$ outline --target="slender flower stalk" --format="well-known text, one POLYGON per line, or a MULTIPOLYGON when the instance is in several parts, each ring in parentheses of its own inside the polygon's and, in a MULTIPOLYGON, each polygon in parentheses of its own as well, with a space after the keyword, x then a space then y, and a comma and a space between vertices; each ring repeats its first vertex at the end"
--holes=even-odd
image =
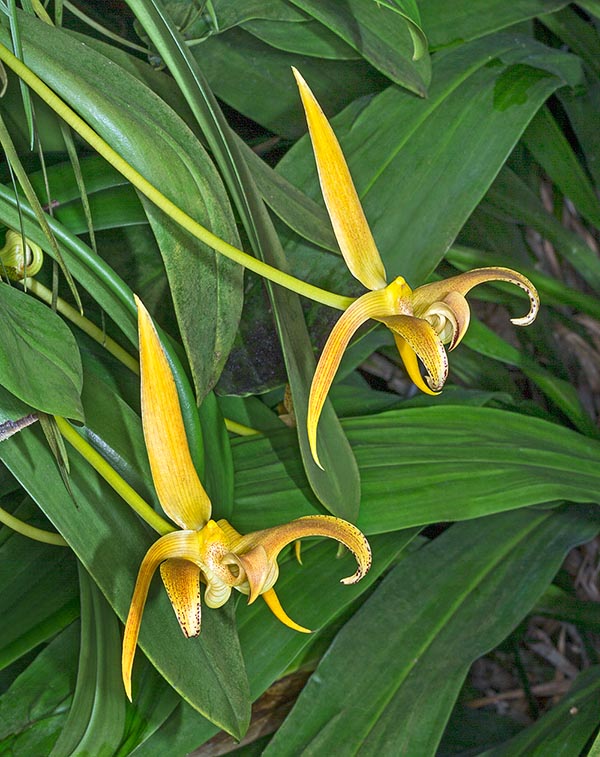
POLYGON ((523 317, 510 319, 516 325, 529 325, 535 320, 539 307, 539 297, 533 284, 522 274, 507 268, 495 267, 475 269, 454 277, 424 285, 413 290, 401 275, 388 284, 385 269, 367 222, 342 151, 335 135, 313 94, 299 72, 293 69, 306 116, 323 196, 341 252, 351 273, 369 290, 347 308, 335 325, 324 347, 313 378, 309 400, 307 423, 309 441, 313 457, 320 466, 317 448, 317 427, 322 408, 345 349, 360 326, 372 318, 383 323, 392 331, 401 358, 410 377, 420 390, 428 394, 438 394, 442 389, 448 373, 448 361, 444 344, 452 350, 459 344, 469 325, 470 311, 465 296, 474 286, 491 281, 504 281, 520 287, 529 297, 530 311, 523 317), (422 377, 419 360, 425 368, 426 376, 422 377))
POLYGON ((41 542, 57 546, 69 546, 60 534, 33 526, 17 518, 13 515, 0 507, 0 522, 7 526, 14 531, 28 538, 41 542))

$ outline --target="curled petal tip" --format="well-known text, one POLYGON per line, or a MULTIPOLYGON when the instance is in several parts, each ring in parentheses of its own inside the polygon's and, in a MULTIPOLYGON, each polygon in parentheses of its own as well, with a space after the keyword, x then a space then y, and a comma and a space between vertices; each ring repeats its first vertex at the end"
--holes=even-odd
POLYGON ((311 634, 313 631, 298 624, 294 621, 285 613, 276 593, 272 588, 262 594, 262 596, 270 610, 278 620, 288 627, 298 632, 311 634))

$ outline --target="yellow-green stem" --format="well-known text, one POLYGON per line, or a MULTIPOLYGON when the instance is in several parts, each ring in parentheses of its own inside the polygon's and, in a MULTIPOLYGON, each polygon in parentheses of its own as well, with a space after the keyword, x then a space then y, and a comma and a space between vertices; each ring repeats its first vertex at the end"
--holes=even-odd
POLYGON ((33 90, 67 123, 133 185, 143 194, 187 231, 219 253, 267 279, 322 304, 338 309, 344 310, 353 302, 353 298, 341 296, 302 281, 267 264, 247 254, 223 240, 197 222, 184 212, 141 175, 114 150, 30 69, 13 55, 5 46, 0 44, 0 59, 10 68, 33 90))
POLYGON ((162 535, 177 530, 152 509, 150 505, 138 495, 135 491, 89 443, 85 441, 69 423, 63 418, 55 416, 56 423, 62 435, 87 461, 124 500, 127 504, 155 530, 162 535))
MULTIPOLYGON (((139 362, 97 326, 84 316, 77 310, 59 297, 57 301, 57 309, 60 314, 76 325, 89 336, 101 345, 120 362, 135 373, 139 374, 139 362)), ((52 304, 52 292, 45 286, 33 278, 29 278, 23 281, 23 287, 48 304, 52 304)))
POLYGON ((68 546, 67 543, 60 534, 42 529, 32 526, 17 518, 2 508, 0 508, 0 522, 22 535, 33 540, 58 546, 68 546))

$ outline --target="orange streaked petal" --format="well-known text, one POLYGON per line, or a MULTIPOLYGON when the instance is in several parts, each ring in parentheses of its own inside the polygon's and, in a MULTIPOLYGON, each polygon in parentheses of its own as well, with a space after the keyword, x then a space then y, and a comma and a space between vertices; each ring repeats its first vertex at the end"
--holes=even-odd
POLYGON ((357 329, 368 320, 390 312, 390 294, 387 289, 366 293, 353 302, 343 313, 333 328, 322 352, 315 371, 310 390, 307 419, 307 430, 309 443, 312 455, 316 463, 322 468, 317 451, 317 426, 326 397, 342 358, 344 351, 357 329))
MULTIPOLYGON (((367 573, 371 565, 371 551, 368 541, 357 527, 342 519, 331 516, 321 515, 313 515, 300 518, 283 525, 251 533, 241 537, 238 542, 232 545, 232 549, 241 559, 248 552, 259 546, 263 547, 266 552, 269 564, 274 566, 281 550, 293 541, 306 537, 321 536, 334 539, 343 544, 352 552, 357 562, 358 567, 356 572, 353 576, 342 579, 342 583, 349 584, 356 583, 367 573)), ((272 588, 270 587, 267 580, 266 589, 272 588)))
POLYGON ((200 570, 197 565, 188 561, 179 559, 167 559, 160 567, 162 580, 182 631, 187 638, 199 636, 201 629, 201 617, 200 570))
POLYGON ((337 240, 347 265, 353 275, 367 288, 373 290, 384 288, 386 284, 386 276, 383 264, 367 222, 343 154, 335 135, 313 94, 298 71, 292 68, 300 93, 305 112, 319 176, 322 192, 337 240))
POLYGON ((514 284, 527 293, 530 303, 530 310, 524 317, 511 319, 512 324, 525 326, 531 324, 535 319, 539 310, 539 296, 535 287, 527 278, 518 272, 511 269, 500 267, 486 267, 472 270, 450 278, 430 283, 417 288, 414 292, 414 309, 415 315, 421 316, 434 301, 444 300, 450 292, 457 292, 464 296, 474 287, 480 284, 492 281, 503 281, 514 284))
POLYGON ((462 340, 468 328, 470 321, 470 308, 464 296, 458 292, 454 291, 448 294, 444 301, 450 308, 454 316, 455 322, 455 326, 453 336, 449 344, 449 350, 453 350, 462 340))
POLYGON ((167 515, 184 529, 200 529, 210 519, 211 503, 198 477, 191 458, 176 387, 168 362, 151 319, 141 300, 135 296, 138 312, 138 320, 140 352, 141 399, 143 430, 154 483, 161 505, 167 515))
POLYGON ((156 570, 162 562, 171 558, 192 559, 197 559, 197 534, 193 531, 176 531, 167 534, 158 539, 148 550, 141 564, 138 574, 124 632, 122 654, 122 676, 127 697, 131 700, 131 672, 144 608, 151 580, 156 570))
POLYGON ((423 319, 404 315, 397 315, 379 319, 395 334, 402 338, 402 342, 396 341, 400 354, 411 378, 419 388, 427 392, 421 378, 419 382, 420 372, 414 354, 422 361, 428 373, 426 380, 431 391, 426 393, 438 393, 442 389, 446 379, 448 370, 448 360, 443 344, 430 324, 423 319))
POLYGON ((279 621, 293 630, 303 633, 312 633, 312 631, 298 624, 290 618, 285 612, 273 588, 262 594, 262 597, 271 611, 279 621))

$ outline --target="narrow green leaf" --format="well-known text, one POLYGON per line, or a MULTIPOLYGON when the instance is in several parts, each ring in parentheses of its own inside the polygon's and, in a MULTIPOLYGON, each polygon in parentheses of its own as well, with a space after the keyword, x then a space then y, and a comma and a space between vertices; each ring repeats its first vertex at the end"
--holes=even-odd
POLYGON ((79 665, 73 701, 65 724, 51 753, 51 757, 69 757, 75 755, 92 753, 98 757, 112 757, 122 738, 125 724, 125 695, 120 678, 120 651, 121 641, 119 625, 116 616, 100 592, 83 568, 80 568, 81 623, 79 665))
POLYGON ((266 755, 319 754, 331 752, 366 755, 393 753, 433 755, 471 662, 500 643, 526 614, 557 571, 568 549, 594 536, 600 524, 585 508, 571 508, 550 512, 522 511, 456 525, 401 563, 339 633, 285 721, 265 751, 266 755))
POLYGON ((595 226, 600 228, 600 205, 593 186, 586 172, 579 161, 566 136, 548 109, 545 107, 540 109, 529 125, 523 136, 524 142, 528 149, 564 195, 571 199, 582 216, 595 226))
POLYGON ((50 414, 56 414, 79 420, 84 419, 80 398, 82 383, 82 371, 79 351, 70 330, 57 315, 44 305, 11 286, 4 284, 0 286, 0 319, 4 334, 0 342, 0 382, 14 395, 31 406, 50 414))
POLYGON ((564 227, 556 218, 546 211, 541 201, 520 177, 508 167, 504 166, 486 195, 480 207, 494 214, 500 213, 504 217, 508 216, 512 219, 531 226, 543 236, 555 245, 559 253, 566 258, 595 290, 600 290, 600 262, 596 253, 587 246, 579 236, 564 227))
MULTIPOLYGON (((597 706, 600 689, 600 666, 594 666, 579 674, 571 690, 562 698, 560 702, 531 726, 505 743, 495 748, 482 752, 480 757, 543 757, 547 755, 571 755, 575 757, 582 754, 587 742, 597 727, 599 720, 597 706)), ((587 753, 588 757, 594 754, 593 750, 587 753)))

